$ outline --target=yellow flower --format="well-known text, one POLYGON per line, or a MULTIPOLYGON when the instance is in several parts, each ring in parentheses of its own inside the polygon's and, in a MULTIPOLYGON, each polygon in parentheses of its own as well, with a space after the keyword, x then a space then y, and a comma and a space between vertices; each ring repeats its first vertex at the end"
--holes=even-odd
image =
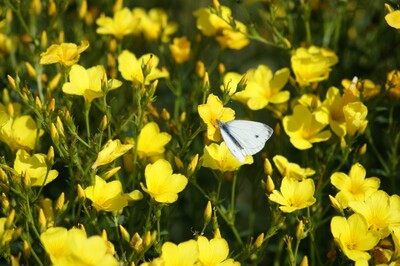
POLYGON ((311 46, 308 48, 299 47, 293 54, 291 58, 291 65, 297 81, 300 86, 307 86, 315 82, 319 82, 328 79, 331 68, 334 65, 339 61, 335 53, 331 50, 314 46, 311 46))
POLYGON ((229 22, 232 21, 231 9, 225 6, 221 6, 217 9, 202 8, 194 12, 194 14, 197 18, 196 24, 198 29, 206 36, 216 36, 216 38, 222 48, 227 48, 239 50, 248 45, 249 41, 246 36, 247 28, 242 22, 235 20, 235 28, 232 27, 229 22))
POLYGON ((246 156, 243 163, 239 162, 232 154, 229 150, 224 141, 220 144, 212 143, 204 148, 204 153, 203 157, 202 166, 223 172, 230 171, 234 171, 244 164, 253 164, 253 156, 246 156))
POLYGON ((27 115, 23 115, 15 118, 8 117, 9 119, 7 123, 3 125, 0 129, 0 140, 8 145, 13 152, 21 148, 30 150, 34 149, 37 139, 43 134, 43 130, 38 131, 36 123, 31 116, 27 115))
POLYGON ((100 27, 95 31, 99 34, 110 34, 114 35, 117 39, 121 40, 124 36, 136 33, 138 33, 138 28, 140 20, 138 17, 134 16, 129 8, 126 7, 120 10, 115 13, 113 18, 107 17, 103 14, 96 21, 97 25, 100 27))
POLYGON ((359 102, 352 102, 354 103, 350 103, 343 107, 344 116, 345 116, 346 125, 346 129, 347 133, 349 136, 353 136, 357 134, 363 134, 367 126, 368 122, 368 120, 366 119, 368 111, 366 106, 363 103, 359 102))
MULTIPOLYGON (((102 97, 104 94, 102 87, 102 81, 105 74, 105 68, 101 65, 95 66, 88 69, 76 64, 71 67, 69 74, 69 82, 64 83, 62 89, 64 93, 69 94, 83 96, 86 102, 90 102, 97 98, 102 97)), ((122 82, 116 79, 111 79, 109 82, 113 85, 108 90, 113 90, 121 86, 122 82)))
POLYGON ((159 58, 153 54, 146 54, 138 58, 132 53, 125 49, 118 57, 118 69, 125 80, 132 81, 134 85, 144 84, 148 84, 157 79, 170 77, 168 71, 158 69, 157 66, 159 62, 159 58), (144 77, 142 65, 146 65, 150 66, 149 73, 144 77))
POLYGON ((240 265, 240 263, 236 262, 232 259, 226 259, 229 255, 229 248, 228 244, 226 240, 222 238, 214 238, 210 240, 203 236, 199 236, 197 240, 198 248, 199 251, 198 256, 198 265, 209 266, 232 265, 240 265))
POLYGON ((164 266, 186 266, 195 265, 198 257, 198 246, 196 240, 188 240, 177 245, 173 243, 169 242, 165 242, 162 247, 161 259, 164 261, 164 266))
POLYGON ((41 53, 40 58, 40 64, 48 64, 59 63, 65 67, 69 67, 75 64, 79 61, 80 55, 83 52, 89 47, 89 42, 85 41, 82 41, 80 47, 73 43, 63 43, 59 45, 55 44, 51 45, 45 52, 41 53))
POLYGON ((399 98, 400 100, 400 71, 398 70, 391 70, 387 75, 387 79, 385 87, 386 87, 386 91, 388 91, 389 95, 398 100, 399 98))
POLYGON ((367 251, 371 250, 378 243, 380 239, 378 235, 368 230, 367 224, 365 220, 361 215, 357 214, 353 214, 347 219, 343 217, 336 216, 332 218, 331 223, 331 231, 335 241, 343 252, 350 260, 356 261, 368 261, 371 257, 367 251))
POLYGON ((188 182, 187 178, 181 174, 174 174, 171 166, 169 162, 163 159, 158 159, 155 163, 146 165, 145 172, 146 187, 141 183, 142 189, 152 197, 156 201, 160 203, 171 203, 175 202, 178 198, 178 193, 184 190, 188 182))
POLYGON ((58 170, 48 170, 46 162, 46 154, 37 153, 31 156, 24 150, 21 149, 17 151, 16 157, 14 163, 14 170, 19 174, 23 175, 27 174, 31 180, 31 186, 44 186, 54 180, 58 175, 58 170))
POLYGON ((95 183, 93 186, 88 186, 84 191, 86 197, 92 201, 92 206, 98 211, 108 211, 108 212, 121 210, 128 204, 127 199, 123 194, 121 181, 115 180, 108 183, 98 176, 96 174, 95 183))
POLYGON ((391 230, 391 226, 400 226, 400 198, 398 195, 394 195, 390 196, 385 192, 381 190, 377 190, 371 194, 362 201, 350 201, 349 206, 354 212, 362 215, 365 219, 368 225, 368 229, 374 232, 379 235, 381 239, 385 238, 390 234, 391 230))
POLYGON ((87 237, 86 232, 80 229, 73 228, 69 230, 62 227, 53 227, 41 234, 40 239, 47 254, 49 254, 51 261, 53 265, 75 265, 98 266, 118 266, 119 264, 112 254, 108 245, 107 241, 100 236, 94 235, 96 236, 87 237))
POLYGON ((162 9, 158 8, 154 8, 150 9, 147 13, 143 8, 134 8, 132 11, 134 17, 140 19, 139 29, 143 34, 146 40, 152 41, 157 39, 161 37, 162 42, 169 42, 169 35, 175 33, 177 29, 177 24, 173 22, 169 22, 167 13, 162 9))
POLYGON ((96 169, 98 167, 102 165, 108 164, 124 154, 134 146, 131 144, 121 144, 120 139, 115 139, 117 140, 110 140, 104 145, 102 149, 99 153, 95 162, 92 166, 92 169, 96 169))
POLYGON ((160 132, 159 126, 154 122, 150 122, 145 125, 142 129, 138 137, 138 145, 137 150, 140 157, 150 157, 162 155, 165 151, 165 146, 171 139, 171 135, 165 132, 160 132))
POLYGON ((323 103, 323 107, 327 112, 329 117, 329 121, 330 127, 335 134, 340 137, 344 137, 346 134, 346 124, 343 109, 343 103, 342 98, 339 91, 336 87, 330 87, 326 94, 326 98, 323 103))
POLYGON ((189 60, 191 49, 191 44, 189 40, 188 40, 186 36, 182 37, 173 39, 173 44, 169 44, 169 49, 174 60, 177 64, 181 64, 189 60))
POLYGON ((347 208, 350 201, 362 201, 374 192, 377 191, 380 185, 380 179, 376 177, 365 178, 366 174, 364 167, 361 164, 357 163, 352 165, 348 175, 344 173, 340 172, 336 172, 332 174, 330 178, 331 182, 336 188, 340 190, 335 197, 339 202, 343 208, 347 208))
POLYGON ((234 119, 235 112, 230 108, 224 108, 222 103, 220 99, 216 96, 214 94, 210 94, 207 99, 206 104, 202 104, 198 106, 198 112, 203 121, 207 126, 207 136, 209 140, 215 141, 219 141, 221 137, 217 120, 223 122, 227 122, 234 119))
POLYGON ((302 105, 296 105, 293 111, 293 115, 287 116, 283 118, 283 126, 286 133, 290 138, 292 145, 298 149, 303 150, 308 149, 312 147, 312 143, 321 142, 328 140, 332 136, 329 130, 323 130, 327 124, 325 121, 319 121, 319 112, 315 112, 311 113, 308 108, 302 105))
POLYGON ((388 25, 396 29, 400 29, 400 10, 395 10, 395 11, 388 13, 385 17, 385 19, 388 25))
POLYGON ((273 157, 273 159, 274 163, 281 175, 281 176, 285 176, 289 178, 293 178, 298 180, 302 180, 306 178, 315 174, 314 170, 310 168, 302 168, 297 164, 289 162, 285 157, 280 155, 277 155, 273 157))
POLYGON ((290 213, 308 207, 314 204, 316 200, 313 195, 314 195, 315 189, 314 181, 311 179, 306 179, 299 181, 295 179, 284 177, 281 184, 280 191, 273 190, 269 197, 270 200, 279 204, 283 206, 279 207, 282 212, 290 213))
POLYGON ((276 71, 274 75, 270 68, 264 65, 259 65, 256 69, 252 69, 248 71, 247 81, 245 89, 234 94, 232 98, 241 102, 245 104, 252 110, 259 110, 266 107, 269 103, 278 104, 284 103, 288 101, 290 96, 289 91, 281 91, 287 82, 290 76, 290 72, 288 68, 284 68, 276 71))

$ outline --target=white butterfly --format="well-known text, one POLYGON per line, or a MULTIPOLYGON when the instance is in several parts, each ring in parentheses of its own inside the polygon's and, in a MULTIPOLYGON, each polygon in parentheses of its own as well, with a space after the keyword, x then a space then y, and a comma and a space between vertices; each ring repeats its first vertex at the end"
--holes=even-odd
POLYGON ((273 129, 267 125, 263 123, 251 121, 243 120, 233 120, 225 123, 217 120, 218 126, 219 124, 221 134, 228 148, 234 157, 239 161, 243 163, 245 160, 245 156, 249 155, 253 155, 262 150, 265 145, 266 141, 270 138, 273 133, 273 129))

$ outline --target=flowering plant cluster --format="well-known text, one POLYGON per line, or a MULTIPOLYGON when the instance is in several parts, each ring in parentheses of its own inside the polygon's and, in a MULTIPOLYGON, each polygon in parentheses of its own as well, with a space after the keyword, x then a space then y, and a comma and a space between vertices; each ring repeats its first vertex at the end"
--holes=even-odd
MULTIPOLYGON (((367 5, 361 0, 325 1, 198 1, 104 1, 100 4, 89 0, 55 1, 25 1, 5 0, 0 9, 0 68, 2 89, 0 99, 0 264, 17 265, 141 265, 145 266, 166 265, 400 265, 400 259, 400 80, 400 7, 392 2, 367 5), (224 143, 220 126, 235 119, 258 121, 269 125, 275 131, 260 153, 245 156, 242 163, 230 151, 230 145, 241 145, 230 132, 224 132, 233 140, 224 143)), ((252 143, 251 129, 240 128, 244 141, 252 143)))

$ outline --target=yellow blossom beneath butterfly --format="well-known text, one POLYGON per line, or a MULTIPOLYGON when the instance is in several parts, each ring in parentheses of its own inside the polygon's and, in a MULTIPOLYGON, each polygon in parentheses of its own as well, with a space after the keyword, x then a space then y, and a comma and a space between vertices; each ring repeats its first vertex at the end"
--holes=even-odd
POLYGON ((248 106, 252 110, 259 110, 266 107, 269 103, 275 104, 279 104, 287 102, 291 96, 288 90, 281 91, 289 79, 290 73, 289 69, 287 68, 280 69, 273 73, 270 68, 264 65, 260 65, 255 69, 250 69, 247 73, 247 81, 245 89, 232 95, 232 99, 239 101, 248 106))
POLYGON ((114 35, 117 39, 121 40, 124 36, 132 34, 138 34, 139 28, 140 19, 137 15, 136 17, 129 8, 125 7, 125 8, 119 10, 114 14, 113 18, 108 17, 103 14, 96 20, 96 24, 99 26, 96 31, 99 34, 105 34, 114 35))
POLYGON ((143 84, 149 84, 153 81, 161 78, 165 78, 169 77, 168 71, 164 69, 158 69, 159 59, 156 55, 152 54, 145 54, 138 58, 134 54, 127 50, 123 50, 121 54, 118 57, 118 69, 121 73, 122 77, 126 80, 131 81, 136 86, 143 84), (143 65, 147 69, 146 77, 144 74, 144 69, 141 69, 143 65))
MULTIPOLYGON (((97 98, 103 97, 104 93, 102 86, 103 80, 105 76, 105 68, 101 65, 95 66, 88 69, 76 64, 71 67, 69 74, 69 82, 65 82, 62 88, 63 92, 67 94, 83 96, 86 102, 90 102, 97 98)), ((112 86, 106 89, 111 90, 116 89, 122 85, 122 82, 116 79, 111 79, 107 82, 112 86)))
POLYGON ((118 266, 119 264, 113 255, 114 252, 108 241, 97 235, 87 237, 86 232, 83 230, 75 228, 68 230, 62 227, 53 227, 48 229, 40 235, 40 240, 53 265, 75 265, 98 266, 118 266))
POLYGON ((313 180, 308 178, 301 181, 292 178, 284 177, 281 184, 280 191, 276 190, 273 190, 269 197, 270 200, 279 204, 280 205, 279 209, 286 213, 290 213, 302 209, 309 207, 316 202, 316 198, 314 197, 315 189, 315 185, 313 180))
POLYGON ((128 205, 128 201, 126 196, 124 196, 121 183, 119 180, 115 180, 108 183, 100 177, 96 175, 94 185, 86 187, 84 191, 86 197, 92 201, 92 206, 98 211, 104 211, 108 212, 117 211, 122 209, 128 205))
POLYGON ((247 31, 247 28, 242 22, 232 19, 232 13, 230 8, 225 6, 220 5, 218 8, 201 8, 194 12, 194 14, 197 18, 196 23, 197 27, 204 35, 209 36, 215 36, 218 42, 222 48, 228 48, 237 50, 241 49, 249 44, 249 40, 246 35, 247 31))
POLYGON ((280 172, 281 176, 285 177, 293 178, 298 180, 302 180, 306 178, 315 174, 314 170, 310 168, 301 168, 298 164, 290 162, 283 156, 279 155, 275 155, 273 158, 273 161, 279 172, 280 172))
POLYGON ((40 64, 44 65, 49 64, 59 63, 65 67, 69 67, 77 63, 80 58, 80 54, 84 52, 89 46, 89 41, 82 41, 80 46, 73 43, 68 43, 54 44, 49 47, 46 51, 40 54, 40 64))
POLYGON ((96 161, 92 164, 92 169, 96 169, 97 167, 111 163, 113 161, 124 154, 131 149, 132 149, 133 145, 131 144, 121 144, 120 139, 115 139, 117 140, 110 140, 104 145, 102 149, 98 154, 96 161))
POLYGON ((304 106, 299 104, 294 107, 292 115, 287 116, 283 118, 283 126, 286 133, 290 138, 292 145, 298 149, 303 150, 308 149, 312 147, 314 143, 326 141, 331 137, 331 132, 328 130, 322 130, 328 125, 328 120, 325 116, 323 112, 316 111, 312 113, 304 106))
POLYGON ((314 46, 310 46, 309 48, 300 47, 293 52, 291 59, 291 63, 292 69, 295 75, 297 83, 302 87, 311 85, 311 83, 320 82, 328 79, 330 71, 332 66, 338 63, 338 58, 334 52, 328 49, 314 46))
POLYGON ((379 235, 369 230, 367 224, 365 220, 361 215, 357 214, 352 214, 349 218, 337 216, 333 217, 330 225, 332 234, 336 243, 347 257, 351 260, 359 263, 363 263, 368 266, 368 261, 371 257, 368 251, 375 247, 378 243, 380 239, 379 235))
POLYGON ((184 190, 188 182, 187 178, 181 174, 174 174, 171 166, 169 162, 163 159, 160 159, 152 164, 148 164, 145 169, 145 177, 146 185, 140 183, 143 190, 151 196, 156 202, 163 203, 171 203, 175 202, 178 198, 178 193, 184 190))
POLYGON ((30 156, 29 153, 21 149, 17 151, 16 157, 14 161, 14 169, 18 175, 27 175, 31 180, 31 186, 45 186, 56 178, 59 174, 57 170, 52 170, 47 167, 46 159, 47 155, 39 153, 30 156))
POLYGON ((235 117, 235 113, 233 109, 223 107, 222 101, 214 94, 210 94, 207 99, 206 104, 202 104, 198 106, 198 112, 203 121, 207 126, 207 139, 214 141, 219 141, 221 137, 219 127, 217 121, 218 120, 222 122, 227 122, 233 120, 235 117))
POLYGON ((7 120, 0 128, 0 140, 8 145, 12 151, 17 151, 15 150, 22 149, 33 150, 38 138, 43 135, 44 131, 41 129, 38 130, 35 120, 31 116, 27 115, 18 116, 13 118, 6 113, 1 111, 0 116, 2 118, 3 122, 7 120))
POLYGON ((231 171, 235 171, 241 166, 245 164, 253 164, 253 156, 245 156, 245 161, 242 163, 235 158, 229 150, 224 141, 220 144, 213 143, 209 145, 204 147, 204 152, 202 162, 202 166, 223 172, 231 171))
POLYGON ((364 167, 358 163, 352 164, 352 166, 348 174, 341 172, 336 172, 332 174, 330 178, 331 182, 339 191, 335 197, 344 208, 348 207, 349 202, 354 201, 362 201, 374 192, 377 191, 380 185, 380 179, 376 177, 370 177, 366 178, 366 171, 364 167))

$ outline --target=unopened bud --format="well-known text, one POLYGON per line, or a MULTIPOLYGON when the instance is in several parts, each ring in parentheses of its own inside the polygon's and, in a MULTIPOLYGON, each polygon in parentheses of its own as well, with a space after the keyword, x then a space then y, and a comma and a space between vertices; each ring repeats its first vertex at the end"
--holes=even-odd
POLYGON ((236 92, 242 91, 245 90, 245 89, 247 85, 248 78, 248 74, 246 72, 241 78, 237 85, 236 92))
POLYGON ((52 78, 48 84, 48 87, 50 91, 54 91, 57 87, 60 82, 61 78, 62 78, 62 74, 60 73, 57 74, 52 78))
POLYGON ((31 187, 31 180, 30 176, 28 172, 26 172, 22 174, 22 182, 24 186, 26 189, 30 189, 31 187))
POLYGON ((143 243, 146 248, 150 246, 153 242, 154 241, 152 237, 152 235, 150 231, 146 231, 143 237, 143 243))
POLYGON ((367 149, 367 145, 368 144, 364 143, 359 150, 359 154, 362 155, 364 155, 366 153, 367 149))
POLYGON ((84 191, 80 184, 78 184, 77 187, 77 191, 78 197, 79 199, 83 199, 86 198, 85 192, 84 191))
POLYGON ((226 71, 225 65, 223 63, 219 63, 218 66, 218 68, 219 74, 223 75, 226 71))
POLYGON ((204 216, 204 224, 207 225, 210 221, 212 217, 212 205, 210 201, 208 201, 206 207, 204 211, 203 218, 204 216))
POLYGON ((56 121, 56 127, 58 132, 61 137, 65 138, 65 136, 64 127, 62 122, 59 116, 57 116, 56 121))
POLYGON ((28 62, 25 62, 25 67, 29 76, 32 78, 35 78, 37 75, 37 73, 33 66, 28 62))
POLYGON ((161 114, 161 118, 162 116, 163 120, 167 121, 170 120, 170 113, 164 108, 163 107, 161 114))
POLYGON ((219 228, 215 228, 214 234, 214 238, 221 239, 222 238, 219 228))
POLYGON ((301 261, 299 265, 300 266, 308 266, 309 265, 308 261, 308 257, 305 255, 301 261))
POLYGON ((193 158, 189 165, 188 166, 188 174, 189 176, 193 175, 196 170, 198 164, 199 158, 199 154, 196 154, 193 158))
POLYGON ((11 209, 11 210, 8 215, 5 222, 4 227, 5 229, 9 229, 13 227, 14 220, 15 218, 15 214, 16 214, 14 209, 11 209))
POLYGON ((307 236, 304 233, 304 224, 302 220, 301 219, 297 227, 296 232, 296 238, 299 240, 303 239, 307 236))
POLYGON ((57 144, 59 141, 59 134, 55 125, 53 124, 55 123, 51 123, 50 128, 50 135, 53 142, 53 143, 57 144))
POLYGON ((341 213, 343 213, 343 208, 342 206, 336 198, 330 195, 329 194, 329 198, 331 202, 333 207, 341 213))
POLYGON ((217 9, 221 8, 220 7, 220 4, 218 0, 214 0, 212 1, 213 3, 213 7, 217 9))
POLYGON ((264 233, 261 233, 257 238, 255 241, 254 245, 256 248, 260 248, 262 246, 264 239, 264 233))
POLYGON ((39 229, 40 232, 44 232, 46 230, 47 224, 46 218, 44 212, 42 208, 40 208, 39 211, 38 219, 39 229))
POLYGON ((125 240, 128 244, 130 241, 130 236, 127 230, 121 225, 119 225, 119 230, 124 241, 125 240))
POLYGON ((79 13, 79 18, 81 19, 85 18, 87 11, 87 1, 85 0, 83 0, 79 9, 78 15, 79 13))
POLYGON ((272 192, 275 188, 274 182, 273 181, 271 177, 271 176, 268 175, 266 181, 266 188, 267 192, 272 193, 272 192))
POLYGON ((105 114, 102 119, 99 127, 100 131, 103 131, 107 129, 108 121, 107 117, 105 114))
POLYGON ((203 62, 202 61, 198 61, 197 60, 196 65, 195 71, 197 75, 199 78, 203 78, 205 73, 205 67, 203 62))
POLYGON ((174 157, 174 161, 178 169, 183 169, 184 167, 183 163, 179 157, 175 156, 174 157))
POLYGON ((270 160, 267 158, 265 158, 264 163, 264 173, 268 176, 272 175, 273 171, 273 170, 270 160))
POLYGON ((10 208, 10 203, 6 194, 3 192, 1 195, 1 202, 2 208, 4 213, 8 213, 8 212, 10 208))
POLYGON ((45 51, 46 47, 48 47, 48 40, 47 33, 46 31, 42 31, 40 42, 40 46, 43 51, 44 49, 45 51))
POLYGON ((65 201, 65 195, 63 191, 58 198, 55 205, 55 210, 59 212, 62 211, 65 201))
POLYGON ((31 250, 30 244, 25 240, 23 242, 23 252, 25 259, 29 259, 30 258, 31 250))
POLYGON ((48 104, 47 107, 47 111, 49 112, 53 112, 55 109, 55 98, 52 98, 48 104))
POLYGON ((10 102, 9 92, 8 89, 4 88, 6 89, 3 89, 2 97, 2 101, 4 105, 8 105, 10 102))
POLYGON ((17 86, 14 78, 9 75, 7 75, 7 79, 9 84, 11 88, 15 90, 16 88, 17 90, 17 86))

